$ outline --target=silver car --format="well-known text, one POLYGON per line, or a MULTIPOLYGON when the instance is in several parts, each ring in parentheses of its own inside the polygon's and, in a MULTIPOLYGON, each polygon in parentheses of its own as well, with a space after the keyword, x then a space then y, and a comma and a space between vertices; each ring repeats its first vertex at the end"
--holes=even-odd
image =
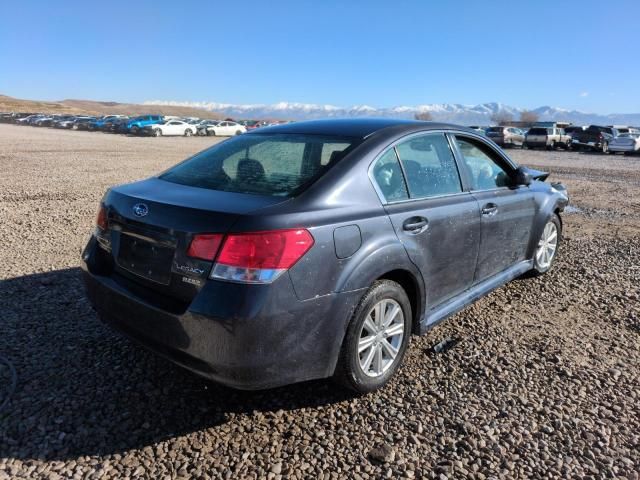
POLYGON ((640 133, 622 133, 612 139, 609 143, 609 152, 614 153, 623 152, 626 154, 632 154, 640 152, 640 133))
POLYGON ((523 131, 515 127, 509 126, 498 126, 494 127, 491 127, 486 130, 486 136, 488 137, 501 147, 510 147, 517 146, 522 148, 525 140, 525 135, 523 131))

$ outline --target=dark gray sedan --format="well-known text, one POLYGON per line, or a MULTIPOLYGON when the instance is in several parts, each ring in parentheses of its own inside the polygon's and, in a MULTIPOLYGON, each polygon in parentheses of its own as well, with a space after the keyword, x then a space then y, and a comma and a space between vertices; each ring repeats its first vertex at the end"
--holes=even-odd
POLYGON ((260 129, 215 145, 153 178, 109 189, 101 202, 96 229, 82 255, 87 293, 102 319, 148 348, 201 375, 234 387, 252 390, 332 376, 360 393, 383 386, 400 367, 411 334, 420 334, 499 286, 527 272, 542 274, 552 267, 560 245, 562 226, 560 215, 569 200, 563 185, 544 183, 548 174, 518 166, 491 141, 473 131, 452 125, 387 119, 355 119, 296 123, 260 129))

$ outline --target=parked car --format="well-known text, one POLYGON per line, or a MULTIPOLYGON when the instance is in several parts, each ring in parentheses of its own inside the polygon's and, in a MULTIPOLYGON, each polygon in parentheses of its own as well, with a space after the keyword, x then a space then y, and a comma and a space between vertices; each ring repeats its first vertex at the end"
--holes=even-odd
POLYGON ((246 127, 235 122, 229 121, 222 121, 214 125, 207 127, 207 134, 217 136, 228 136, 239 135, 247 131, 246 127))
POLYGON ((640 152, 640 133, 622 133, 611 140, 609 144, 609 152, 614 154, 620 152, 627 154, 632 154, 640 152))
POLYGON ((43 115, 29 122, 33 126, 41 127, 48 126, 49 126, 52 120, 53 122, 54 118, 54 117, 50 115, 43 115))
POLYGON ((62 116, 57 116, 50 122, 48 126, 50 126, 54 128, 65 128, 61 126, 61 125, 70 120, 73 120, 75 117, 75 115, 60 115, 62 116))
POLYGON ((209 127, 217 126, 216 125, 221 122, 220 121, 212 120, 203 120, 196 126, 197 128, 197 134, 201 136, 206 136, 213 135, 213 132, 208 131, 209 127))
POLYGON ((189 136, 194 135, 198 132, 196 126, 180 120, 170 120, 165 122, 146 126, 143 130, 143 134, 157 136, 189 136))
POLYGON ((496 126, 494 127, 489 127, 486 131, 486 136, 492 140, 498 145, 502 147, 509 147, 518 146, 522 148, 525 140, 525 134, 518 128, 510 126, 496 126))
POLYGON ((566 134, 568 134, 573 140, 574 135, 578 134, 584 130, 584 127, 571 125, 572 126, 569 126, 564 128, 566 134))
POLYGON ((157 115, 144 115, 129 119, 124 130, 130 133, 135 134, 140 130, 146 126, 155 124, 162 123, 164 120, 163 116, 157 115))
POLYGON ((113 121, 117 119, 126 118, 126 116, 122 115, 107 115, 96 119, 88 124, 88 130, 103 130, 106 124, 113 121))
POLYGON ((73 124, 74 124, 78 117, 74 116, 70 116, 68 117, 60 120, 56 122, 53 126, 56 128, 64 129, 68 129, 72 128, 73 124))
POLYGON ((44 118, 47 116, 40 114, 34 114, 17 120, 15 124, 22 125, 31 125, 36 121, 42 118, 44 118))
POLYGON ((262 127, 264 125, 262 121, 256 120, 244 120, 246 121, 237 122, 239 123, 245 127, 247 131, 254 130, 254 129, 262 127))
POLYGON ((572 137, 565 133, 564 129, 555 127, 531 127, 525 137, 524 147, 529 148, 544 148, 554 150, 559 147, 569 150, 572 145, 572 137))
POLYGON ((546 273, 552 266, 561 241, 562 225, 560 214, 569 201, 563 185, 545 183, 546 173, 518 166, 498 147, 474 131, 445 124, 389 119, 347 119, 295 123, 262 129, 221 142, 157 176, 142 181, 109 189, 100 204, 96 228, 82 254, 83 275, 88 295, 100 318, 158 353, 203 376, 237 388, 256 389, 333 376, 358 392, 372 391, 384 385, 400 367, 411 333, 421 334, 499 286, 527 272, 546 273))
POLYGON ((604 153, 609 153, 609 145, 612 139, 619 134, 618 130, 612 127, 606 127, 594 125, 591 125, 581 132, 577 132, 573 135, 572 142, 573 147, 580 150, 600 151, 604 153))
POLYGON ((96 120, 96 117, 88 116, 78 116, 74 121, 71 128, 74 130, 89 130, 89 125, 96 120))

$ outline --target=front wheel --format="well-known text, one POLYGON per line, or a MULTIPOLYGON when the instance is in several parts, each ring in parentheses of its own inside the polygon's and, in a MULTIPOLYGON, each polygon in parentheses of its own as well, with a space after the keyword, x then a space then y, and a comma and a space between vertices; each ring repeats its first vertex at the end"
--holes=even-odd
POLYGON ((609 145, 608 142, 603 142, 602 147, 602 153, 604 154, 608 154, 610 153, 609 149, 609 145))
POLYGON ((551 267, 557 255, 558 249, 560 245, 562 233, 562 225, 558 216, 554 213, 546 223, 536 249, 533 260, 533 269, 535 273, 540 274, 546 273, 551 267))
POLYGON ((242 134, 242 131, 241 130, 237 130, 235 133, 236 136, 242 134))
POLYGON ((388 280, 374 282, 359 304, 348 326, 337 365, 335 378, 346 387, 361 393, 371 392, 384 386, 399 368, 407 348, 411 332, 412 316, 411 307, 407 294, 398 283, 388 280))
POLYGON ((184 135, 184 136, 188 137, 192 136, 192 132, 191 129, 186 129, 184 135))
POLYGON ((158 128, 157 128, 155 129, 154 130, 154 134, 156 137, 160 137, 164 134, 162 134, 162 130, 158 128))

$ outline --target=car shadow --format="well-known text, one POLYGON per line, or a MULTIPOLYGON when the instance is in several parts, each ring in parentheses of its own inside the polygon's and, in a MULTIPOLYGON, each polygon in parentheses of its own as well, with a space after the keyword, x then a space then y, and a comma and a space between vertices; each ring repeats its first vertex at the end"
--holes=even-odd
MULTIPOLYGON (((163 440, 222 425, 234 414, 260 415, 264 413, 318 406, 348 400, 351 394, 327 381, 314 381, 266 391, 246 392, 225 388, 186 371, 136 345, 100 322, 85 296, 79 267, 19 277, 0 282, 0 356, 9 361, 17 374, 16 389, 0 388, 0 406, 5 401, 1 396, 10 397, 0 413, 0 458, 62 460, 85 455, 106 455, 149 446, 163 440)), ((0 382, 7 381, 0 371, 0 382)))

